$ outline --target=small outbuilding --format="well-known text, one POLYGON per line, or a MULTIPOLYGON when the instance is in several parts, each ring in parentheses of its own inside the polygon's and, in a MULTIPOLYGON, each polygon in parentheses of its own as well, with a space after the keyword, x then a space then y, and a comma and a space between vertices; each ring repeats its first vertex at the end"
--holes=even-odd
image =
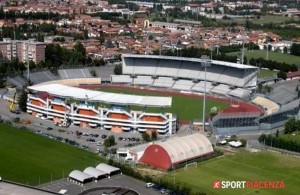
POLYGON ((69 175, 69 177, 70 179, 80 183, 81 184, 87 183, 91 181, 93 181, 93 176, 90 175, 78 170, 73 170, 69 175))
POLYGON ((121 173, 121 170, 119 168, 115 167, 109 165, 104 163, 100 163, 100 164, 96 166, 96 170, 97 169, 104 172, 108 175, 110 176, 113 175, 121 173))
POLYGON ((95 180, 98 180, 102 178, 106 178, 108 175, 106 172, 99 170, 93 167, 87 167, 83 172, 83 173, 93 176, 95 180))

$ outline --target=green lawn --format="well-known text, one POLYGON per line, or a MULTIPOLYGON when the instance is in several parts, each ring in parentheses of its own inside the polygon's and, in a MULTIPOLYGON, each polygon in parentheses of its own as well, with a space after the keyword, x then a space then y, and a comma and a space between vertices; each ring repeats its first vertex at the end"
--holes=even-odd
MULTIPOLYGON (((163 109, 163 111, 168 112, 175 114, 179 117, 179 120, 186 120, 201 119, 202 117, 202 113, 203 101, 201 98, 187 97, 177 96, 173 96, 172 99, 172 107, 163 109)), ((145 92, 134 91, 115 89, 101 89, 101 91, 111 92, 116 93, 131 94, 138 95, 142 95, 147 96, 145 95, 158 96, 163 96, 162 94, 145 92)), ((216 107, 220 109, 222 109, 228 106, 229 104, 225 102, 220 102, 207 100, 206 103, 206 116, 208 116, 212 107, 216 107)), ((159 108, 147 108, 145 109, 149 112, 159 112, 162 110, 159 108)), ((131 109, 136 110, 140 110, 144 109, 144 108, 136 106, 131 106, 131 109)))
MULTIPOLYGON (((288 21, 292 18, 281 16, 271 15, 267 15, 265 16, 261 16, 261 19, 247 19, 250 21, 255 24, 267 24, 271 22, 275 24, 276 23, 282 23, 286 21, 288 21)), ((220 20, 224 23, 228 23, 235 22, 242 25, 245 24, 246 19, 242 19, 226 20, 222 19, 220 20)))
MULTIPOLYGON (((186 184, 192 188, 193 192, 204 192, 208 194, 221 194, 219 195, 228 194, 258 194, 271 195, 276 194, 280 195, 285 194, 299 194, 300 170, 300 159, 285 155, 269 152, 250 153, 248 152, 241 152, 233 156, 227 156, 199 163, 197 168, 190 168, 187 170, 180 169, 175 174, 175 179, 176 183, 186 184), (217 189, 213 189, 213 180, 228 181, 257 181, 282 180, 285 184, 285 189, 217 189)), ((166 176, 161 178, 173 182, 174 180, 174 175, 172 171, 166 176)))
POLYGON ((73 169, 83 170, 86 166, 94 166, 102 161, 97 155, 87 151, 73 147, 69 145, 46 138, 25 130, 15 128, 5 124, 0 124, 0 176, 4 179, 31 185, 39 185, 39 178, 41 183, 51 182, 51 173, 53 180, 61 179, 64 175, 66 178, 73 169))
POLYGON ((300 143, 300 131, 296 131, 298 132, 294 132, 291 134, 285 134, 279 136, 285 139, 293 140, 299 143, 300 143))
MULTIPOLYGON (((272 60, 280 62, 284 62, 290 64, 300 64, 300 58, 299 56, 295 56, 287 54, 278 53, 274 52, 269 52, 269 60, 272 60)), ((266 58, 266 50, 248 50, 250 51, 245 51, 245 55, 247 56, 248 61, 252 58, 266 58)), ((233 55, 237 56, 239 52, 234 52, 230 53, 226 53, 229 55, 233 55)))
POLYGON ((275 71, 264 69, 260 69, 258 76, 258 78, 262 78, 275 77, 273 76, 277 74, 277 71, 275 71))

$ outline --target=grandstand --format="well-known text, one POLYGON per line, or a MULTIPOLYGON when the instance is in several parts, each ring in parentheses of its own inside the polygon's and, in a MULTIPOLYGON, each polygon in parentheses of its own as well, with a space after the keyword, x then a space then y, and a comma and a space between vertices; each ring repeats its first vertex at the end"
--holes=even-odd
MULTIPOLYGON (((204 92, 204 86, 205 82, 204 81, 200 81, 202 82, 197 83, 192 87, 192 91, 199 92, 204 92)), ((210 82, 206 82, 206 92, 209 92, 213 87, 212 83, 210 82)))
POLYGON ((137 77, 133 79, 133 84, 136 85, 151 85, 153 84, 153 80, 151 76, 137 76, 137 77))
POLYGON ((154 80, 153 85, 155 87, 170 88, 173 86, 175 81, 172 78, 168 77, 158 77, 158 78, 154 80))
POLYGON ((280 108, 279 105, 271 100, 268 99, 260 96, 258 96, 252 100, 252 102, 260 106, 265 109, 267 115, 277 112, 279 109, 280 108))
POLYGON ((90 78, 92 77, 90 73, 89 69, 61 69, 63 70, 58 70, 58 72, 60 76, 61 79, 66 79, 83 78, 90 78))
MULTIPOLYGON (((143 132, 156 130, 159 134, 172 134, 176 129, 176 118, 170 113, 152 113, 130 110, 128 106, 157 107, 171 107, 172 99, 169 97, 147 96, 142 96, 119 94, 89 90, 75 87, 71 87, 76 80, 82 82, 90 79, 82 78, 83 79, 71 79, 56 81, 60 83, 53 83, 53 81, 28 87, 30 94, 28 95, 27 112, 34 116, 40 117, 43 116, 49 120, 53 120, 54 123, 64 126, 68 124, 78 125, 82 127, 99 128, 114 131, 112 132, 133 131, 143 132), (97 105, 100 101, 108 106, 102 107, 97 105), (69 86, 61 83, 65 81, 71 81, 69 86)), ((89 78, 95 80, 101 80, 98 78, 89 78)))
MULTIPOLYGON (((187 58, 168 56, 142 55, 126 54, 122 54, 123 66, 123 74, 128 75, 139 75, 160 76, 184 79, 200 80, 204 80, 205 75, 203 69, 201 65, 202 60, 195 58, 187 58)), ((252 87, 256 85, 256 83, 258 68, 251 66, 239 64, 226 62, 211 60, 211 66, 207 70, 207 81, 214 82, 222 84, 226 84, 230 86, 242 87, 252 87)))
POLYGON ((279 87, 277 88, 270 93, 272 94, 268 95, 268 97, 269 99, 281 105, 283 105, 297 98, 298 97, 295 91, 291 91, 291 90, 284 87, 279 87))
POLYGON ((229 93, 230 89, 230 86, 222 84, 221 84, 219 85, 218 85, 212 88, 211 91, 213 93, 220 94, 225 96, 229 93))
POLYGON ((27 85, 28 81, 27 83, 27 80, 22 77, 18 75, 14 77, 8 77, 7 80, 8 83, 14 86, 18 89, 22 89, 23 87, 27 85))
POLYGON ((250 96, 251 92, 252 91, 240 88, 238 88, 231 90, 228 94, 231 96, 240 98, 241 99, 245 99, 245 98, 250 96))
POLYGON ((132 81, 133 79, 128 75, 111 75, 111 83, 116 84, 130 84, 134 81, 132 81))
POLYGON ((39 72, 31 72, 30 75, 30 79, 33 83, 37 84, 38 83, 46 82, 56 80, 60 79, 59 78, 59 77, 54 75, 54 74, 49 71, 41 71, 39 72))
POLYGON ((195 83, 192 82, 194 81, 188 80, 177 80, 174 84, 172 88, 173 89, 179 90, 190 91, 192 87, 195 83))

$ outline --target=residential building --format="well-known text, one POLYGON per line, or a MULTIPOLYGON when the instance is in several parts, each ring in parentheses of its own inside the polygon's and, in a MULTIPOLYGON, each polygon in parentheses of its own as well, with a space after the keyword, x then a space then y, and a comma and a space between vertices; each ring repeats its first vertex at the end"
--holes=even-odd
POLYGON ((0 41, 0 51, 3 57, 7 58, 8 60, 12 60, 13 58, 17 58, 18 60, 22 62, 26 62, 27 61, 27 57, 28 55, 28 59, 33 61, 34 63, 38 63, 42 61, 45 61, 45 43, 39 42, 37 42, 33 40, 27 40, 23 41, 17 40, 12 40, 8 38, 4 39, 2 40, 4 41, 0 41))

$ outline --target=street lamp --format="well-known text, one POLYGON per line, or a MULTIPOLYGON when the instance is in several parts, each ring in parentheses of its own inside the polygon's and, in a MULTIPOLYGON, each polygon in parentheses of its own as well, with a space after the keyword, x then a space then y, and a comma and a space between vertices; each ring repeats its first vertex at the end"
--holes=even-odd
POLYGON ((202 122, 203 128, 203 132, 205 129, 205 115, 206 99, 206 73, 207 67, 210 67, 211 66, 211 62, 208 56, 207 55, 203 55, 202 57, 201 55, 201 66, 204 67, 205 71, 204 87, 204 91, 203 106, 203 118, 202 122))

